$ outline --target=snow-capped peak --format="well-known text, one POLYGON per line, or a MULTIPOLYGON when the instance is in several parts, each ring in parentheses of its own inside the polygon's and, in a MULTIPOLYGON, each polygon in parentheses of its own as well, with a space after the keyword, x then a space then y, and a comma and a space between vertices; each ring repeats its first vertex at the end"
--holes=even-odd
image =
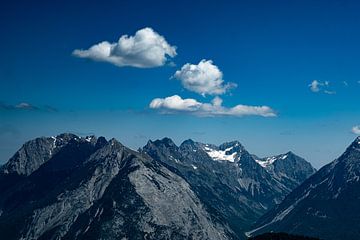
POLYGON ((281 155, 269 157, 262 159, 255 159, 256 162, 261 166, 265 168, 269 167, 271 165, 276 161, 279 160, 283 160, 287 158, 288 156, 288 154, 283 154, 281 155))
POLYGON ((209 156, 214 160, 223 161, 227 161, 234 162, 237 154, 237 152, 230 153, 231 151, 235 146, 230 147, 223 150, 212 148, 207 143, 204 147, 204 149, 209 156))

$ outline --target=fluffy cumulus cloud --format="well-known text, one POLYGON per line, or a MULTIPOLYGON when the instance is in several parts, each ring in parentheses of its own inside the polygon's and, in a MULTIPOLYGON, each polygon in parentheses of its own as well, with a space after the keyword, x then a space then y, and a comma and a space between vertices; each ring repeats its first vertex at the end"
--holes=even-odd
POLYGON ((73 55, 82 58, 87 58, 98 61, 108 62, 120 67, 127 66, 142 68, 148 68, 162 66, 167 62, 169 58, 173 58, 177 55, 175 46, 171 46, 165 39, 164 37, 160 35, 151 28, 144 28, 137 31, 134 36, 123 35, 117 42, 113 43, 106 41, 96 44, 85 50, 81 49, 77 49, 73 51, 73 55))
POLYGON ((182 66, 182 68, 175 73, 173 77, 181 81, 183 87, 190 91, 198 93, 204 96, 207 95, 220 95, 225 93, 237 85, 234 83, 225 83, 223 79, 223 74, 217 66, 213 64, 212 60, 202 60, 197 64, 192 64, 188 63, 182 66))
POLYGON ((233 107, 229 108, 222 106, 222 99, 218 97, 214 98, 211 103, 201 103, 194 99, 184 99, 177 95, 168 97, 164 98, 157 98, 152 100, 150 104, 150 108, 159 110, 163 113, 167 114, 182 113, 192 114, 193 115, 206 117, 227 116, 236 116, 238 117, 256 115, 254 116, 271 117, 277 116, 274 110, 267 106, 259 106, 237 105, 233 107))
POLYGON ((360 125, 359 125, 352 127, 351 132, 352 130, 352 133, 359 135, 360 135, 360 125))
POLYGON ((182 99, 180 96, 176 95, 168 97, 164 98, 156 98, 152 100, 150 104, 150 108, 157 109, 164 109, 178 111, 184 111, 191 112, 196 111, 203 105, 194 99, 182 99))
POLYGON ((328 81, 324 81, 324 82, 316 80, 313 80, 308 86, 312 92, 317 93, 322 92, 328 94, 334 94, 337 92, 329 90, 330 82, 328 81))

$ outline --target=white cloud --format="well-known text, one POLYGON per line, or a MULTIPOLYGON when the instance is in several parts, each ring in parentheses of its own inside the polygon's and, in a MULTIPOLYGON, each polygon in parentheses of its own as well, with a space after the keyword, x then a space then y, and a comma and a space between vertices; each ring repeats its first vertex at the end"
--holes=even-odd
POLYGON ((18 104, 14 107, 17 109, 30 110, 36 110, 39 108, 37 107, 25 102, 23 102, 18 104))
POLYGON ((334 91, 324 90, 324 93, 331 95, 336 94, 336 92, 334 91))
POLYGON ((320 87, 325 86, 326 83, 327 85, 327 82, 324 82, 324 83, 317 80, 313 80, 311 83, 310 85, 309 83, 310 90, 313 92, 318 92, 320 91, 320 87))
POLYGON ((26 102, 22 102, 18 104, 14 105, 10 104, 7 104, 0 102, 0 111, 40 111, 51 112, 55 112, 59 111, 57 109, 53 107, 48 105, 40 106, 36 106, 32 104, 26 102))
POLYGON ((208 117, 223 116, 235 116, 239 117, 252 115, 266 117, 275 117, 276 115, 274 110, 267 106, 259 106, 237 105, 233 107, 229 108, 222 106, 222 99, 218 97, 214 98, 211 103, 201 103, 194 99, 183 99, 177 95, 164 98, 157 98, 152 100, 150 104, 150 108, 159 110, 163 113, 183 113, 192 114, 198 116, 208 117))
POLYGON ((165 38, 150 28, 144 28, 137 31, 134 36, 122 35, 118 41, 119 42, 111 43, 106 41, 93 45, 88 50, 79 49, 73 50, 73 55, 82 58, 87 58, 98 61, 108 62, 120 67, 127 66, 142 68, 148 68, 161 66, 165 64, 170 56, 172 58, 177 55, 175 46, 171 46, 165 39, 165 38))
POLYGON ((201 104, 194 99, 183 99, 179 96, 178 95, 174 95, 169 97, 163 98, 156 98, 152 100, 150 104, 150 108, 157 109, 166 109, 180 111, 188 111, 190 112, 198 110, 200 108, 201 104))
POLYGON ((183 87, 189 90, 200 94, 204 96, 208 94, 211 95, 220 95, 225 93, 229 90, 238 86, 234 83, 224 83, 223 77, 223 73, 219 69, 211 60, 206 60, 202 59, 197 65, 188 63, 182 66, 182 68, 175 73, 173 77, 181 81, 183 87))
POLYGON ((309 86, 311 91, 315 93, 322 92, 328 94, 336 94, 336 92, 334 91, 329 90, 330 81, 324 81, 324 82, 316 80, 314 80, 307 86, 309 86))
POLYGON ((359 125, 352 127, 351 132, 352 130, 352 133, 359 135, 360 135, 360 125, 359 125))

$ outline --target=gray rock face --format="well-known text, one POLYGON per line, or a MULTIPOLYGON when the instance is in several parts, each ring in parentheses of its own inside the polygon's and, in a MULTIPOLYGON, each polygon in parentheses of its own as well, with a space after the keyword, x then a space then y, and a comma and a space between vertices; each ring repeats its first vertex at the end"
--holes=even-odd
POLYGON ((144 166, 140 166, 138 170, 133 172, 129 175, 130 181, 135 187, 137 193, 143 199, 145 204, 149 209, 153 218, 146 223, 149 227, 148 231, 155 232, 155 228, 152 228, 151 225, 159 225, 165 227, 166 231, 163 233, 171 239, 173 230, 177 229, 176 234, 180 235, 184 239, 228 239, 224 229, 220 226, 213 223, 209 215, 203 207, 199 199, 191 189, 187 182, 164 167, 161 167, 162 174, 159 174, 144 166))
POLYGON ((27 152, 18 160, 10 159, 0 176, 0 188, 3 192, 0 196, 0 235, 5 239, 110 239, 237 239, 236 235, 225 223, 213 218, 191 187, 183 178, 167 165, 154 160, 146 155, 130 150, 113 139, 108 142, 103 138, 80 138, 74 135, 59 135, 54 139, 61 142, 53 147, 55 140, 51 138, 41 138, 25 144, 21 151, 27 152), (45 158, 40 153, 47 153, 45 158), (14 169, 11 175, 9 169, 14 169))
POLYGON ((313 236, 331 240, 342 239, 360 239, 360 206, 359 202, 360 196, 360 137, 358 137, 339 158, 322 168, 289 194, 281 204, 271 211, 263 216, 248 234, 255 235, 260 233, 272 231, 277 232, 285 232, 313 236))
POLYGON ((161 140, 149 141, 142 151, 161 163, 169 165, 183 176, 207 208, 210 214, 215 218, 215 216, 221 216, 220 221, 229 226, 241 238, 245 238, 243 232, 247 229, 264 213, 282 200, 294 188, 300 184, 297 180, 293 180, 286 175, 293 176, 290 172, 296 169, 299 175, 307 175, 309 169, 306 167, 304 173, 302 168, 297 168, 302 164, 298 161, 304 161, 308 165, 312 166, 304 160, 289 155, 289 163, 281 163, 277 164, 273 173, 263 166, 250 154, 246 150, 238 141, 229 142, 218 146, 196 142, 189 139, 185 141, 178 147, 170 139, 166 138, 161 140))
POLYGON ((317 171, 312 165, 304 159, 298 156, 291 152, 287 152, 289 153, 281 154, 276 156, 268 157, 260 159, 255 156, 255 160, 269 173, 276 179, 286 186, 288 189, 292 190, 299 185, 317 171))
POLYGON ((0 172, 7 174, 15 174, 28 176, 35 171, 42 165, 45 163, 64 146, 68 144, 70 140, 71 141, 86 141, 91 142, 95 144, 97 140, 95 137, 80 138, 73 134, 65 133, 67 134, 61 134, 55 137, 45 137, 37 138, 33 140, 26 142, 4 166, 2 166, 0 172))

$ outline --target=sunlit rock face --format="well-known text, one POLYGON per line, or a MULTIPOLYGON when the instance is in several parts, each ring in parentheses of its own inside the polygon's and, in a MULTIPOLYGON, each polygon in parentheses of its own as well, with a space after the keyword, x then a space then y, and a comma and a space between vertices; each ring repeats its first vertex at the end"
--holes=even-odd
POLYGON ((1 169, 0 182, 1 193, 0 200, 0 235, 5 239, 146 239, 238 239, 237 235, 226 225, 212 217, 190 186, 182 177, 166 166, 146 155, 130 150, 114 139, 107 141, 103 138, 88 137, 84 138, 69 134, 63 134, 55 137, 35 139, 25 144, 1 169))
POLYGON ((281 202, 288 193, 316 171, 308 162, 292 153, 283 154, 276 157, 265 165, 263 164, 268 158, 261 159, 251 154, 237 141, 227 142, 219 146, 197 142, 190 139, 183 142, 179 147, 167 137, 161 140, 149 141, 141 151, 156 160, 172 167, 178 171, 186 180, 196 192, 198 196, 213 216, 221 216, 221 220, 231 227, 240 236, 245 238, 244 233, 259 217, 270 209, 276 204, 281 202))

